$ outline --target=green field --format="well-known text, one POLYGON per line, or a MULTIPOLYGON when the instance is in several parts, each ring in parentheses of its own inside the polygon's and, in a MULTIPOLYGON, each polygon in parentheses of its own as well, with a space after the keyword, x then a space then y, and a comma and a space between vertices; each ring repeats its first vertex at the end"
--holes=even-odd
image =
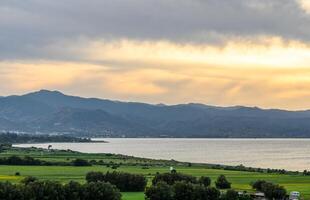
MULTIPOLYGON (((24 155, 28 154, 38 158, 49 160, 56 160, 67 161, 77 157, 81 157, 89 160, 93 159, 100 160, 104 160, 105 162, 122 163, 117 170, 126 172, 143 174, 150 180, 157 172, 162 173, 169 171, 169 166, 172 165, 178 170, 176 171, 199 177, 200 176, 208 176, 212 179, 213 183, 219 175, 224 174, 231 183, 232 181, 232 187, 237 190, 244 191, 251 191, 250 183, 259 179, 270 181, 284 186, 289 191, 300 191, 305 200, 310 200, 310 177, 300 175, 289 175, 273 174, 250 172, 233 171, 223 170, 211 169, 206 165, 195 165, 189 166, 184 163, 180 163, 173 161, 163 161, 147 160, 130 157, 106 154, 86 154, 67 152, 46 152, 40 153, 40 150, 35 150, 27 151, 17 149, 1 153, 0 156, 4 157, 10 155, 24 155), (147 163, 148 167, 144 167, 147 163)), ((26 176, 34 176, 43 180, 54 180, 62 182, 67 182, 71 180, 82 182, 85 182, 85 174, 90 171, 100 171, 104 172, 114 170, 109 167, 96 165, 94 166, 85 167, 63 166, 0 166, 0 181, 7 181, 17 182, 26 176), (20 176, 15 176, 16 171, 20 173, 20 176)), ((143 193, 123 193, 123 200, 143 200, 144 196, 143 193)))

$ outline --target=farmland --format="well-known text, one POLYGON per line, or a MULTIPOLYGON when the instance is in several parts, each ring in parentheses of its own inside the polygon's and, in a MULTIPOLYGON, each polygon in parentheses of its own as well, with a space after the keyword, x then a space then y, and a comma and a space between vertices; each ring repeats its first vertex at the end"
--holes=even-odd
MULTIPOLYGON (((211 178, 214 183, 217 177, 222 174, 226 176, 229 181, 232 182, 232 187, 236 190, 252 192, 250 183, 259 180, 265 180, 282 185, 289 191, 300 191, 305 199, 310 199, 310 178, 301 174, 289 174, 267 173, 213 169, 209 165, 197 164, 191 164, 174 161, 155 160, 131 157, 127 156, 107 154, 90 154, 68 151, 49 151, 41 149, 29 148, 30 149, 12 148, 12 149, 6 150, 0 153, 0 158, 2 158, 14 155, 23 156, 30 156, 39 159, 56 162, 69 162, 74 159, 78 158, 85 159, 91 162, 95 160, 104 164, 80 167, 72 166, 24 166, 4 165, 0 166, 0 181, 8 181, 17 183, 26 176, 34 176, 42 180, 53 180, 65 183, 72 180, 80 182, 85 182, 85 176, 87 172, 94 171, 98 171, 105 172, 114 170, 145 175, 148 178, 149 182, 156 173, 161 173, 168 172, 171 165, 179 172, 192 175, 197 177, 202 176, 207 176, 211 178), (116 164, 118 166, 112 169, 116 164)), ((140 200, 144 199, 143 193, 123 193, 123 200, 140 200)))

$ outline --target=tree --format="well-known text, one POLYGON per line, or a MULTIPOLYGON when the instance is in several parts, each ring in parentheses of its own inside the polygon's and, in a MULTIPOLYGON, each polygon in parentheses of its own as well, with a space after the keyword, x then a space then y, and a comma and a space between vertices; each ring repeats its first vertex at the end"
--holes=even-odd
POLYGON ((68 200, 84 200, 84 188, 80 183, 72 181, 71 180, 68 184, 64 185, 65 199, 68 200))
POLYGON ((237 192, 233 190, 228 190, 225 195, 224 198, 226 200, 239 200, 239 197, 238 192, 237 192))
POLYGON ((197 200, 218 200, 220 197, 220 191, 213 187, 206 187, 202 185, 195 185, 194 188, 194 199, 197 200))
POLYGON ((24 193, 21 187, 19 187, 8 182, 0 182, 0 200, 11 200, 24 199, 24 193))
POLYGON ((121 200, 121 195, 120 191, 116 188, 116 186, 109 184, 111 183, 99 182, 93 182, 89 183, 86 183, 84 187, 84 200, 121 200))
POLYGON ((54 199, 61 200, 65 200, 65 197, 63 185, 58 182, 52 181, 33 181, 35 182, 31 182, 26 185, 25 186, 25 190, 27 198, 25 199, 33 199, 37 200, 41 199, 48 200, 56 200, 54 199))
POLYGON ((266 181, 262 180, 258 180, 253 183, 252 184, 252 188, 258 191, 262 191, 262 187, 264 183, 265 185, 266 181))
POLYGON ((229 182, 228 181, 224 175, 220 175, 215 183, 217 188, 220 189, 230 189, 231 187, 231 183, 229 182))
POLYGON ((192 183, 188 183, 184 181, 180 182, 176 182, 173 186, 174 196, 174 200, 193 200, 194 198, 194 187, 192 183))
POLYGON ((207 187, 211 185, 211 179, 209 177, 205 177, 203 176, 199 178, 199 182, 202 186, 203 185, 207 187))
POLYGON ((159 182, 155 185, 153 185, 146 190, 145 195, 147 200, 174 200, 173 196, 173 192, 171 186, 169 185, 165 182, 159 182))
POLYGON ((152 181, 153 185, 154 185, 159 182, 165 182, 170 185, 172 185, 176 182, 181 181, 183 181, 196 184, 197 182, 197 181, 196 177, 190 175, 186 175, 181 173, 164 173, 162 174, 156 174, 152 181))
POLYGON ((277 200, 284 199, 287 193, 286 189, 282 186, 276 185, 275 185, 273 189, 273 198, 277 200))
POLYGON ((102 181, 111 183, 111 184, 115 185, 123 192, 137 192, 144 191, 146 186, 147 182, 146 178, 143 175, 126 173, 122 172, 112 171, 114 172, 108 172, 104 174, 100 172, 89 172, 86 176, 87 183, 88 182, 98 182, 102 181))

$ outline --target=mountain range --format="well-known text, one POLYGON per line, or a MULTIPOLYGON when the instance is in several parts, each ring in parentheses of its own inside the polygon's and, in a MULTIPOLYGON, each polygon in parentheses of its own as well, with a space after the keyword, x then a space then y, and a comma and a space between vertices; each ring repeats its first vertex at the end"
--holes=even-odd
POLYGON ((58 91, 39 90, 40 91, 18 96, 16 95, 4 97, 0 97, 0 130, 3 132, 16 132, 50 134, 68 134, 76 136, 95 137, 93 136, 114 137, 206 137, 255 138, 270 137, 274 138, 281 137, 310 137, 310 111, 290 111, 275 109, 262 109, 255 107, 234 106, 232 107, 220 107, 194 103, 174 105, 168 105, 160 104, 156 105, 132 102, 124 102, 93 98, 85 98, 66 95, 58 91))

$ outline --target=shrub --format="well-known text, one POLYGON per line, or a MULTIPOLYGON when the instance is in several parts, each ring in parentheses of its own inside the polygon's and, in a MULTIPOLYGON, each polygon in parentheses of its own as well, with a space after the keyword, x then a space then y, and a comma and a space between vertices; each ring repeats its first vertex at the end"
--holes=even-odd
POLYGON ((95 182, 102 181, 104 180, 104 176, 102 172, 90 172, 86 174, 86 181, 89 182, 95 182))
POLYGON ((202 186, 203 185, 207 187, 211 185, 211 179, 209 177, 205 177, 203 176, 199 178, 199 182, 202 186))
POLYGON ((76 160, 72 161, 72 165, 75 166, 91 166, 91 165, 87 160, 81 159, 77 158, 79 159, 74 159, 76 160))
POLYGON ((229 182, 228 181, 224 175, 220 175, 215 183, 217 188, 220 189, 230 189, 231 187, 231 183, 229 182))
POLYGON ((37 178, 32 176, 27 176, 29 177, 25 177, 22 181, 21 179, 21 183, 26 184, 24 185, 28 185, 30 183, 34 182, 38 180, 37 178))

